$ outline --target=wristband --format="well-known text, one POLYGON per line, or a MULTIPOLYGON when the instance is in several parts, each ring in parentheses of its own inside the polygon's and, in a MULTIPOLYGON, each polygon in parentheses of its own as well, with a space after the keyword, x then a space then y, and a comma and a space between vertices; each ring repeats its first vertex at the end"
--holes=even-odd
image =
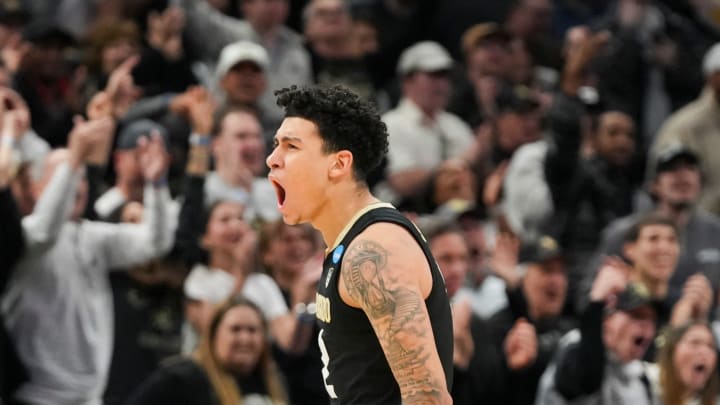
POLYGON ((293 309, 298 319, 301 323, 305 323, 309 324, 314 323, 316 315, 316 305, 314 302, 306 304, 301 302, 295 305, 293 309))
POLYGON ((211 139, 210 137, 206 135, 192 134, 189 139, 189 141, 190 145, 197 146, 208 146, 210 143, 211 139))
POLYGON ((153 180, 152 179, 151 183, 154 188, 159 188, 167 186, 168 182, 167 179, 167 177, 163 175, 159 179, 153 180))

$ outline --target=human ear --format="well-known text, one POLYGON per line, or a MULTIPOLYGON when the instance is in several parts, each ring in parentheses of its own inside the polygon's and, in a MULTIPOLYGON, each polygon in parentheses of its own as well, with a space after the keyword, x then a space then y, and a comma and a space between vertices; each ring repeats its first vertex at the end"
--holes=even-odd
POLYGON ((353 157, 352 153, 346 150, 342 150, 334 154, 334 158, 331 163, 329 171, 329 178, 338 178, 352 173, 353 157))

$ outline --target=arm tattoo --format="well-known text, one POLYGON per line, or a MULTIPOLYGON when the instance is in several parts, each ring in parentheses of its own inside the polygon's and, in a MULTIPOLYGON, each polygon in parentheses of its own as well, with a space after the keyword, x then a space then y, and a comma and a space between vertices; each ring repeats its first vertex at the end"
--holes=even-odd
POLYGON ((389 275, 386 266, 389 252, 378 243, 367 240, 359 240, 347 253, 344 260, 346 265, 341 273, 349 295, 361 305, 370 320, 375 324, 378 337, 402 393, 403 400, 415 404, 435 404, 441 396, 443 382, 433 376, 427 364, 434 348, 434 343, 431 330, 425 327, 429 322, 424 308, 425 302, 418 292, 406 287, 396 278, 389 275), (429 346, 428 341, 433 344, 429 346))

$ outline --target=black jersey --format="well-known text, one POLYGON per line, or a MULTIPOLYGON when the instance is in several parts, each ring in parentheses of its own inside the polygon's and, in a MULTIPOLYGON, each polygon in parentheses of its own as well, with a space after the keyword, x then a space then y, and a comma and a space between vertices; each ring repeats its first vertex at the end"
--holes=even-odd
POLYGON ((355 237, 373 223, 386 222, 397 224, 404 228, 412 235, 424 252, 432 274, 432 289, 425 302, 431 323, 436 347, 445 373, 448 390, 452 384, 453 333, 449 301, 442 276, 424 237, 415 225, 389 204, 381 204, 372 206, 357 214, 342 238, 326 256, 323 266, 323 272, 318 285, 317 304, 317 317, 321 330, 318 340, 324 366, 322 372, 325 384, 333 404, 401 404, 401 399, 399 387, 392 373, 379 341, 365 313, 344 303, 339 295, 338 286, 343 253, 355 237))

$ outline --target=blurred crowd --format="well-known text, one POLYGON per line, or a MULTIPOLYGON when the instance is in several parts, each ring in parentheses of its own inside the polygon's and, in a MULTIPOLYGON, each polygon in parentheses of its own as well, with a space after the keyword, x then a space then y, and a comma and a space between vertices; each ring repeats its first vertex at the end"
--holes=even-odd
POLYGON ((343 85, 375 104, 389 132, 389 153, 367 182, 375 194, 407 214, 426 235, 452 300, 455 368, 452 394, 455 404, 720 404, 718 291, 720 283, 720 161, 720 89, 720 3, 715 0, 122 0, 0 0, 0 403, 32 405, 283 404, 327 404, 314 303, 325 247, 314 228, 283 224, 265 163, 284 112, 275 104, 274 90, 295 85, 343 85))

